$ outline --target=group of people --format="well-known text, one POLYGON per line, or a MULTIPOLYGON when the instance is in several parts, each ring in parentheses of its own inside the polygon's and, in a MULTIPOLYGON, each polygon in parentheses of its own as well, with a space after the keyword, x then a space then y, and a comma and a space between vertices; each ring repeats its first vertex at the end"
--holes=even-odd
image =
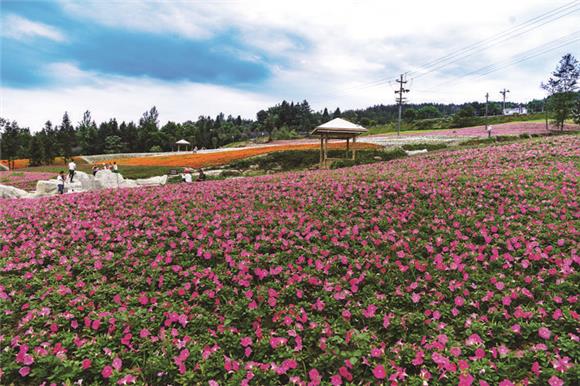
POLYGON ((98 165, 94 165, 92 169, 92 173, 94 177, 98 171, 101 170, 109 170, 113 172, 114 173, 118 173, 118 166, 116 162, 111 162, 113 163, 104 163, 100 165, 100 168, 98 165))
MULTIPOLYGON (((183 172, 182 175, 182 181, 186 183, 189 183, 193 182, 193 178, 191 172, 191 170, 186 168, 183 172)), ((204 174, 203 169, 199 169, 198 172, 198 177, 196 181, 205 181, 208 177, 204 174)))

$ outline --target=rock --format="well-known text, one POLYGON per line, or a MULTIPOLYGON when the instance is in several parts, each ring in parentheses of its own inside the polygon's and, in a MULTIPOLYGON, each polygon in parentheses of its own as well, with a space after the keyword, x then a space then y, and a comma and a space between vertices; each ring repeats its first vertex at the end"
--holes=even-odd
POLYGON ((378 160, 379 161, 383 159, 379 156, 374 156, 373 158, 374 160, 378 160))
POLYGON ((30 193, 29 193, 24 190, 15 187, 3 185, 0 185, 0 198, 5 198, 9 199, 14 198, 25 198, 30 196, 30 193))
MULTIPOLYGON (((136 179, 134 182, 139 186, 156 186, 165 185, 167 182, 167 175, 163 175, 165 176, 157 176, 144 179, 136 179)), ((125 180, 128 181, 132 181, 130 180, 125 180)))
POLYGON ((219 169, 214 169, 216 170, 205 170, 204 173, 205 174, 208 176, 220 176, 222 174, 223 170, 219 169))
POLYGON ((276 171, 282 171, 283 169, 283 167, 279 164, 276 163, 271 166, 271 170, 276 171))
POLYGON ((409 156, 415 155, 418 154, 426 153, 428 152, 427 149, 422 149, 420 150, 411 150, 409 151, 405 150, 405 153, 409 156))
POLYGON ((254 165, 250 165, 249 168, 249 169, 254 170, 256 170, 260 168, 260 166, 256 164, 252 164, 254 165))
POLYGON ((243 173, 239 170, 233 169, 226 169, 222 171, 221 176, 226 177, 235 177, 243 175, 241 174, 243 173))
MULTIPOLYGON (((42 196, 53 195, 58 194, 58 181, 55 179, 51 180, 41 180, 37 182, 35 196, 42 196)), ((65 193, 69 193, 80 192, 84 191, 81 181, 75 181, 73 177, 73 183, 65 182, 65 193)))
POLYGON ((42 196, 47 195, 57 194, 58 192, 58 181, 56 180, 41 180, 37 182, 36 189, 36 195, 42 196))
POLYGON ((80 171, 76 171, 74 176, 73 179, 74 182, 80 182, 82 186, 82 190, 87 191, 94 190, 95 188, 95 177, 92 175, 80 171))
POLYGON ((105 189, 118 188, 123 187, 125 180, 120 173, 114 173, 109 170, 99 170, 96 174, 94 178, 94 189, 105 189))

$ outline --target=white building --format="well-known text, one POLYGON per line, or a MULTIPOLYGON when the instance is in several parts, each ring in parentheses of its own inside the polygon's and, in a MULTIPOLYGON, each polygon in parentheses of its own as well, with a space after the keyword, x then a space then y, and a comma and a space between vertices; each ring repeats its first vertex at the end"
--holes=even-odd
POLYGON ((512 108, 507 108, 503 109, 503 115, 517 115, 528 114, 528 109, 522 106, 518 106, 520 107, 512 108))

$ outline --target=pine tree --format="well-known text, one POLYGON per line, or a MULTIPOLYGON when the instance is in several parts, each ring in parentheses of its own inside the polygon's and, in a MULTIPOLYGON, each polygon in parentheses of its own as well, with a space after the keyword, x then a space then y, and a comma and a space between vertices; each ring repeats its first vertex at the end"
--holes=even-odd
POLYGON ((43 137, 41 134, 36 134, 38 135, 33 136, 30 142, 29 153, 30 166, 41 166, 45 159, 44 149, 44 145, 42 141, 43 137))
POLYGON ((73 148, 76 143, 76 136, 74 128, 71 123, 67 112, 65 112, 63 116, 61 125, 58 131, 58 138, 60 145, 61 155, 63 156, 65 164, 72 156, 73 152, 73 148))
POLYGON ((547 101, 547 105, 550 111, 556 126, 561 130, 563 130, 566 119, 571 116, 575 104, 578 99, 578 95, 576 91, 578 87, 577 83, 580 77, 580 63, 570 54, 566 54, 561 59, 556 69, 546 83, 542 83, 541 87, 548 91, 550 95, 547 101))
POLYGON ((341 116, 341 112, 340 108, 337 107, 333 114, 333 119, 336 118, 340 118, 341 116))

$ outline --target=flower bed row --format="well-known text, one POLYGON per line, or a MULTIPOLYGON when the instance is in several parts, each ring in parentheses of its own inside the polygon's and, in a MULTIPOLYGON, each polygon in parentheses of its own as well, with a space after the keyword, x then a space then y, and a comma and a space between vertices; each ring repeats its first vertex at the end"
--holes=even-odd
MULTIPOLYGON (((320 144, 287 144, 289 145, 267 146, 263 146, 251 147, 239 150, 227 150, 220 152, 200 154, 188 153, 175 155, 132 158, 124 158, 113 160, 120 165, 145 166, 167 166, 200 168, 211 166, 216 166, 225 165, 234 161, 260 155, 281 151, 319 149, 320 144)), ((357 143, 355 149, 370 149, 379 148, 378 145, 363 143, 357 143)), ((329 143, 329 149, 345 149, 345 142, 340 143, 329 143)))
POLYGON ((506 385, 543 384, 573 384, 578 375, 578 188, 580 144, 579 137, 554 137, 531 142, 446 152, 339 170, 296 173, 140 189, 115 190, 30 200, 0 200, 0 384, 74 383, 91 384, 310 384, 506 385))
POLYGON ((56 177, 55 173, 31 172, 0 171, 0 185, 7 185, 17 187, 17 188, 29 191, 35 190, 36 185, 37 181, 41 180, 45 180, 52 179, 56 177))

